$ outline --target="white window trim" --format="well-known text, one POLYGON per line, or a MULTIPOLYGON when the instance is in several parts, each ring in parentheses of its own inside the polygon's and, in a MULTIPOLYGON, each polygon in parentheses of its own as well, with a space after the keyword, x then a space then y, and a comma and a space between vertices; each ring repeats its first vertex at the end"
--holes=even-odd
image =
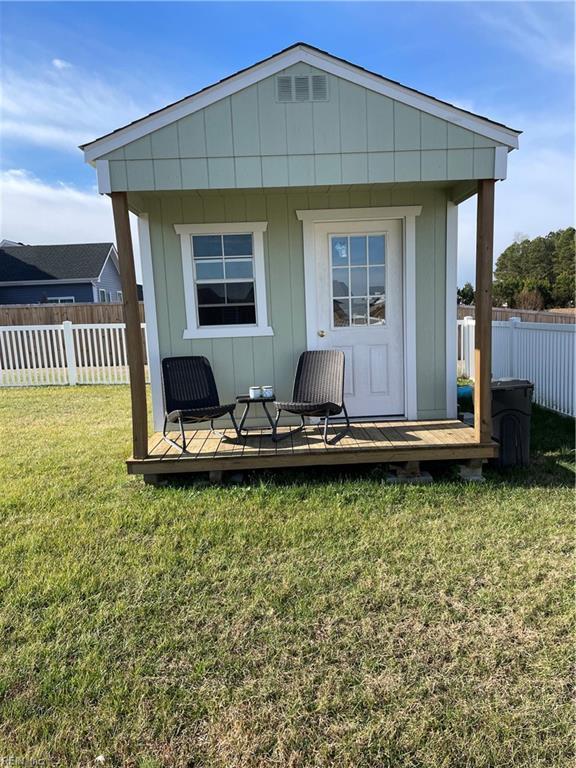
POLYGON ((183 339, 198 339, 273 336, 273 330, 268 324, 266 279, 264 253, 264 233, 267 229, 268 222, 243 222, 233 223, 222 223, 173 225, 180 238, 187 327, 183 331, 183 339), (198 325, 191 236, 204 234, 253 234, 253 243, 254 281, 257 325, 202 326, 198 325))
POLYGON ((416 316, 416 218, 422 212, 422 205, 364 208, 304 210, 296 210, 297 218, 303 222, 303 231, 305 274, 305 295, 307 326, 307 347, 310 351, 316 348, 318 341, 313 323, 308 320, 314 316, 317 299, 315 225, 324 222, 350 222, 398 219, 402 221, 403 231, 404 341, 404 378, 405 418, 411 420, 417 419, 418 410, 417 395, 416 316))
POLYGON ((75 296, 54 296, 52 297, 47 297, 47 303, 75 303, 75 296))
POLYGON ((123 301, 123 293, 121 290, 117 290, 116 293, 116 300, 118 303, 122 303, 123 301))
POLYGON ((99 288, 98 291, 98 302, 101 303, 108 303, 107 291, 103 288, 99 288), (104 295, 104 298, 102 298, 102 295, 104 295))

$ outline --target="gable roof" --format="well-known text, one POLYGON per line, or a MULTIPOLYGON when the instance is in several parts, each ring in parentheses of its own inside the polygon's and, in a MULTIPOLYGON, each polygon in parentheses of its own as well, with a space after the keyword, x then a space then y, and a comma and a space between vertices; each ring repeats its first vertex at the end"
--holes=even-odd
POLYGON ((468 129, 501 143, 511 149, 517 148, 520 132, 505 125, 428 95, 303 42, 299 42, 279 52, 196 92, 81 146, 87 162, 94 162, 97 158, 210 105, 286 68, 300 62, 305 63, 452 123, 468 129))
POLYGON ((111 252, 116 263, 114 245, 110 242, 103 243, 70 244, 62 245, 39 245, 35 246, 25 245, 5 246, 0 248, 0 282, 48 282, 56 280, 79 281, 90 281, 98 278, 111 252))

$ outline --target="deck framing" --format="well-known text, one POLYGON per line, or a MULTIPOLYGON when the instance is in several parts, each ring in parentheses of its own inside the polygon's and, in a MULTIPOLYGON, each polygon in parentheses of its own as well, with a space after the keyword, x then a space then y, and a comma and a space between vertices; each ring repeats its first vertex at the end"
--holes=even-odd
POLYGON ((238 439, 232 430, 226 430, 222 438, 205 429, 188 431, 188 451, 184 455, 164 441, 160 433, 155 433, 149 440, 147 457, 143 459, 130 458, 126 461, 129 474, 173 474, 227 470, 242 470, 313 466, 444 460, 463 461, 493 458, 497 455, 497 443, 476 443, 473 429, 456 420, 424 421, 373 422, 353 423, 351 431, 334 444, 325 446, 317 427, 310 425, 305 430, 275 444, 271 440, 269 430, 252 430, 246 438, 238 439))

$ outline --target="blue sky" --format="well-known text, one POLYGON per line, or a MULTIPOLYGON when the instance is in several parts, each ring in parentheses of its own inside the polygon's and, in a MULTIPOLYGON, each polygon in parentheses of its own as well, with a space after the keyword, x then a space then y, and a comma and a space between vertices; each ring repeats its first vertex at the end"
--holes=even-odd
MULTIPOLYGON (((301 39, 403 83, 523 130, 521 149, 510 157, 508 180, 498 188, 496 248, 501 250, 518 232, 532 236, 573 223, 574 11, 570 3, 408 3, 112 3, 1 3, 2 40, 2 205, 1 236, 30 242, 108 239, 112 230, 107 201, 95 195, 95 172, 85 164, 76 146, 207 85, 301 39)), ((461 206, 460 281, 472 278, 473 230, 473 202, 461 206)))

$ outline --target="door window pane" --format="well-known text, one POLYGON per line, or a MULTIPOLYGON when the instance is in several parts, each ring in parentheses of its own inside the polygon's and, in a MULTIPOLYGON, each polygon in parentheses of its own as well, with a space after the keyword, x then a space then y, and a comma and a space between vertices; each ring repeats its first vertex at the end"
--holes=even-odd
POLYGON ((370 267, 369 272, 369 291, 370 295, 382 295, 385 291, 385 268, 383 267, 370 267))
POLYGON ((353 265, 362 265, 366 264, 366 236, 350 236, 350 263, 353 265))
POLYGON ((216 280, 224 278, 223 267, 223 261, 197 261, 195 266, 196 270, 196 276, 197 280, 216 280))
POLYGON ((344 327, 349 326, 350 322, 349 313, 349 299, 339 299, 333 301, 333 321, 334 327, 344 327))
POLYGON ((344 297, 349 295, 349 272, 348 268, 334 268, 332 273, 333 277, 333 297, 344 297))
POLYGON ((386 283, 385 260, 385 234, 353 234, 346 236, 331 236, 331 246, 333 315, 333 327, 349 327, 359 325, 375 325, 385 323, 385 293, 386 283))
POLYGON ((351 300, 351 307, 352 325, 365 325, 368 323, 367 302, 367 298, 355 298, 351 300))
POLYGON ((222 256, 222 237, 219 235, 200 235, 192 237, 194 258, 208 258, 218 256, 222 256))
POLYGON ((372 265, 383 265, 385 262, 385 239, 384 235, 372 235, 368 237, 368 241, 369 263, 372 265))
POLYGON ((373 325, 383 324, 385 321, 385 299, 381 297, 370 298, 370 324, 373 325))
POLYGON ((351 292, 353 296, 365 296, 367 293, 367 269, 364 267, 355 267, 350 270, 351 274, 351 292))
POLYGON ((331 242, 332 246, 332 265, 335 267, 348 265, 348 237, 333 237, 331 242))

